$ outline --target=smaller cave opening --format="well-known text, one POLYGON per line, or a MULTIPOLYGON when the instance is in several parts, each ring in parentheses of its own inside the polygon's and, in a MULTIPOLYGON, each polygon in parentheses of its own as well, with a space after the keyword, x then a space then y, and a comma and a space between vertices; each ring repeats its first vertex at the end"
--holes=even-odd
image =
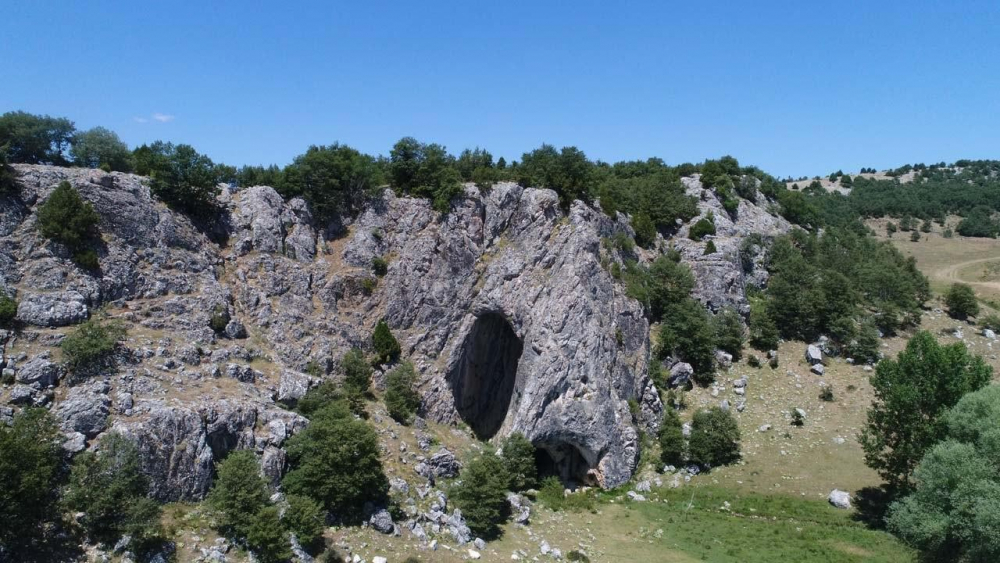
POLYGON ((567 488, 574 489, 579 486, 598 486, 598 482, 590 464, 579 449, 574 445, 563 442, 546 442, 536 444, 535 455, 535 462, 539 480, 551 476, 556 476, 567 488))
POLYGON ((479 438, 485 440, 493 437, 500 428, 506 416, 514 393, 519 362, 524 346, 509 323, 502 315, 493 312, 483 314, 476 319, 461 348, 461 357, 450 373, 449 378, 457 412, 479 438))

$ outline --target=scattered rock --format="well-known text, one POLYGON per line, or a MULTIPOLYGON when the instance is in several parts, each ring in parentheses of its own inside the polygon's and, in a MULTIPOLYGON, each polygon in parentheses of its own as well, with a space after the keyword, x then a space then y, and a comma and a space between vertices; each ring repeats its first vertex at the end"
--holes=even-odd
POLYGON ((814 365, 822 362, 823 358, 821 350, 817 345, 813 344, 809 344, 806 349, 805 358, 810 365, 814 365))
POLYGON ((851 498, 849 493, 835 488, 829 495, 828 498, 829 503, 834 506, 841 509, 851 509, 851 498))

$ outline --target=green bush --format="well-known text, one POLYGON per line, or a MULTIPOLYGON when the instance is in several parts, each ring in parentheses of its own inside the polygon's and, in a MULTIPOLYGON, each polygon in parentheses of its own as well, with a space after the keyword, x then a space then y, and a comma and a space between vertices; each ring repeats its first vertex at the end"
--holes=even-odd
POLYGON ((367 397, 371 393, 370 385, 373 369, 366 360, 363 352, 358 348, 352 348, 341 358, 340 365, 344 375, 344 387, 348 394, 356 394, 367 397))
POLYGON ((406 137, 397 142, 391 150, 388 166, 390 183, 397 192, 417 197, 432 199, 434 209, 442 213, 449 213, 451 200, 463 193, 459 172, 455 167, 455 157, 447 153, 445 147, 435 144, 424 144, 410 137, 406 137))
POLYGON ((689 268, 685 265, 673 260, 666 256, 660 256, 647 269, 633 262, 627 262, 626 267, 625 280, 627 288, 627 294, 644 305, 651 319, 655 322, 661 320, 669 308, 689 297, 694 285, 694 278, 689 268))
POLYGON ((972 287, 968 285, 959 283, 954 283, 949 289, 945 296, 945 302, 948 308, 949 315, 955 318, 962 319, 978 315, 979 311, 979 305, 974 291, 972 287))
POLYGON ((70 153, 75 165, 88 168, 104 167, 108 171, 130 172, 133 166, 132 161, 132 154, 127 145, 121 141, 117 134, 103 127, 96 127, 89 130, 77 133, 72 137, 70 153))
POLYGON ((222 304, 217 304, 213 309, 212 314, 209 321, 209 325, 216 334, 222 334, 227 326, 231 319, 228 309, 229 308, 222 304))
POLYGON ((832 387, 828 385, 824 385, 821 389, 819 396, 820 400, 826 402, 833 402, 835 398, 834 393, 832 387))
POLYGON ((921 458, 940 438, 943 431, 942 415, 967 393, 975 391, 989 383, 993 370, 981 357, 969 353, 962 342, 946 346, 940 345, 929 332, 923 331, 913 336, 896 359, 884 359, 877 366, 871 380, 876 398, 867 413, 867 419, 860 441, 865 454, 865 463, 880 474, 894 490, 905 491, 913 485, 913 470, 921 458))
POLYGON ((535 462, 535 447, 520 433, 513 433, 501 442, 502 460, 505 470, 509 478, 508 488, 512 491, 521 491, 535 487, 537 483, 537 470, 535 462))
POLYGON ((283 479, 282 486, 287 493, 307 496, 321 504, 323 508, 345 520, 360 518, 365 501, 378 502, 386 497, 388 490, 388 481, 383 471, 378 440, 374 431, 365 421, 353 419, 346 407, 333 405, 321 409, 313 414, 308 426, 289 440, 286 447, 290 469, 283 479))
POLYGON ((759 357, 753 354, 750 354, 747 359, 747 364, 751 367, 758 368, 762 367, 762 363, 759 357))
POLYGON ((886 228, 887 236, 891 238, 893 234, 897 232, 897 226, 891 221, 886 224, 886 228))
POLYGON ((209 157, 198 153, 192 146, 184 144, 177 145, 157 141, 149 145, 143 145, 132 152, 136 173, 150 177, 152 193, 170 206, 193 216, 205 217, 215 212, 217 207, 215 198, 218 192, 219 170, 209 157))
POLYGON ((790 409, 791 423, 793 426, 800 427, 804 426, 805 420, 804 413, 799 409, 794 407, 790 409))
POLYGON ((85 370, 103 365, 111 356, 120 342, 125 339, 127 333, 124 326, 115 321, 102 322, 94 317, 79 325, 63 339, 60 345, 64 361, 74 370, 85 370))
POLYGON ((660 459, 662 463, 670 465, 679 466, 684 462, 685 456, 685 441, 682 429, 682 423, 679 416, 673 406, 669 404, 665 407, 662 423, 659 431, 658 438, 660 449, 660 459))
POLYGON ((289 532, 293 533, 300 544, 311 553, 316 553, 322 546, 322 538, 325 527, 325 514, 321 505, 309 497, 300 495, 287 495, 288 506, 282 518, 282 523, 289 532))
POLYGON ((335 144, 327 146, 310 146, 305 153, 298 156, 283 171, 264 169, 251 171, 251 177, 243 179, 252 183, 240 182, 242 186, 261 185, 272 185, 285 198, 301 197, 308 202, 313 216, 321 222, 327 222, 341 214, 347 214, 358 211, 366 199, 376 194, 378 187, 384 185, 384 176, 375 158, 345 145, 335 144))
POLYGON ((855 338, 848 346, 846 351, 857 363, 874 363, 879 359, 880 351, 880 339, 878 330, 872 322, 868 321, 862 323, 855 338))
POLYGON ((661 358, 672 356, 691 364, 695 371, 695 381, 706 386, 714 380, 715 359, 714 355, 716 334, 713 329, 710 315, 698 301, 692 298, 686 298, 678 303, 669 307, 663 318, 659 332, 659 354, 661 358))
POLYGON ((146 497, 148 490, 148 479, 140 471, 139 452, 135 444, 118 434, 112 433, 102 438, 98 450, 85 452, 74 458, 70 481, 64 496, 64 502, 70 510, 84 513, 79 520, 91 540, 107 545, 113 545, 124 535, 132 538, 130 549, 140 551, 162 537, 163 532, 159 524, 160 506, 146 497))
POLYGON ((736 310, 730 307, 726 307, 712 318, 713 330, 715 334, 715 346, 732 355, 736 362, 741 358, 743 347, 746 341, 745 330, 742 323, 742 318, 736 310))
POLYGON ((8 329, 13 327, 16 317, 18 304, 16 300, 0 291, 0 328, 8 329))
POLYGON ((542 480, 537 497, 538 501, 554 511, 571 511, 575 512, 594 509, 595 498, 591 492, 578 491, 566 496, 564 486, 557 476, 548 476, 542 480))
POLYGON ((716 228, 714 224, 714 219, 709 213, 709 216, 699 219, 689 230, 689 238, 696 241, 700 241, 706 236, 716 234, 716 228))
POLYGON ((953 238, 953 233, 952 229, 948 228, 942 232, 943 239, 944 238, 949 239, 953 238))
POLYGON ((917 242, 920 240, 921 236, 919 231, 913 230, 910 237, 911 242, 917 242))
POLYGON ((656 240, 656 236, 657 232, 656 227, 647 213, 639 213, 632 217, 631 223, 635 234, 635 242, 640 246, 647 249, 652 247, 656 240))
POLYGON ((393 419, 402 424, 409 424, 418 410, 421 404, 420 394, 415 390, 417 375, 411 362, 405 361, 389 372, 386 377, 386 388, 384 400, 388 413, 393 419))
POLYGON ((704 252, 703 250, 703 255, 708 255, 716 253, 717 250, 713 240, 709 240, 705 247, 704 252))
POLYGON ((994 385, 966 395, 943 418, 943 434, 938 437, 940 441, 923 456, 914 472, 916 487, 912 494, 891 505, 886 520, 889 529, 909 544, 921 549, 927 561, 997 561, 1000 557, 1000 521, 997 510, 1000 505, 1000 472, 996 463, 1000 456, 1000 433, 995 424, 1000 418, 1000 387, 994 385))
POLYGON ((693 417, 689 439, 689 460, 701 466, 708 468, 726 465, 737 461, 740 457, 740 432, 737 422, 730 412, 717 406, 697 412, 693 417))
POLYGON ((584 153, 575 147, 564 147, 559 151, 553 146, 544 144, 539 148, 524 154, 517 170, 517 180, 522 186, 551 189, 557 193, 563 210, 568 210, 575 199, 590 203, 595 186, 594 165, 586 157, 584 153))
POLYGON ((27 408, 15 415, 11 425, 0 424, 0 544, 9 550, 5 555, 18 553, 19 549, 34 540, 45 537, 49 524, 59 521, 60 517, 57 507, 59 485, 63 475, 63 452, 61 445, 65 439, 53 417, 44 409, 27 408))
POLYGON ((260 473, 260 466, 253 452, 246 450, 239 450, 230 453, 220 462, 216 464, 216 476, 213 486, 206 499, 209 506, 217 512, 217 520, 220 531, 229 538, 236 541, 245 540, 256 522, 256 517, 269 503, 269 494, 267 485, 260 473))
POLYGON ((372 260, 372 271, 376 276, 381 277, 387 274, 388 267, 388 263, 384 258, 380 257, 374 257, 372 260))
MULTIPOLYGON (((985 329, 990 329, 996 331, 1000 330, 1000 315, 994 313, 990 313, 983 316, 979 321, 979 326, 985 329)), ((0 320, 2 320, 2 312, 0 312, 0 320)), ((1 307, 0 311, 2 311, 1 307)))
POLYGON ((777 349, 779 342, 780 335, 776 324, 767 309, 766 303, 762 299, 756 298, 751 298, 750 303, 751 308, 748 325, 749 339, 750 344, 755 348, 762 351, 768 351, 777 349))
POLYGON ((16 192, 16 185, 15 181, 17 176, 16 171, 9 164, 9 159, 6 145, 0 145, 0 196, 16 192))
POLYGON ((282 525, 278 507, 269 505, 264 507, 251 518, 246 537, 246 544, 254 554, 257 561, 264 563, 285 563, 291 558, 292 554, 286 529, 282 525))
POLYGON ((388 364, 394 362, 399 356, 401 352, 401 346, 392 333, 384 319, 378 322, 372 336, 372 341, 376 357, 376 363, 381 364, 388 364))
POLYGON ((469 461, 461 471, 460 481, 453 486, 450 493, 450 498, 454 505, 461 510, 471 531, 484 539, 493 539, 499 537, 502 531, 500 526, 508 517, 508 504, 506 499, 507 487, 510 479, 506 472, 504 464, 500 458, 488 453, 469 461))
POLYGON ((77 191, 66 181, 62 181, 39 208, 37 214, 39 231, 44 237, 64 245, 73 253, 74 261, 84 267, 92 270, 97 256, 88 248, 97 238, 97 226, 100 221, 100 217, 89 202, 84 201, 77 191))

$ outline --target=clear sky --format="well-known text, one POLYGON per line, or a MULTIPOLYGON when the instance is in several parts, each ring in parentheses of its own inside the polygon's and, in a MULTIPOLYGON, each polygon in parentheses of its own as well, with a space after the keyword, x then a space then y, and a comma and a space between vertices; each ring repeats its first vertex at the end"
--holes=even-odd
POLYGON ((510 160, 543 143, 578 146, 592 158, 610 161, 658 156, 673 164, 730 154, 782 177, 964 158, 1000 158, 1000 3, 995 0, 940 1, 814 0, 716 2, 500 1, 142 2, 55 1, 7 2, 0 13, 0 112, 16 109, 69 117, 82 129, 101 124, 118 132, 131 146, 158 139, 189 143, 215 160, 233 164, 285 164, 311 144, 346 143, 368 153, 385 154, 402 135, 445 144, 452 153, 479 145, 510 160))

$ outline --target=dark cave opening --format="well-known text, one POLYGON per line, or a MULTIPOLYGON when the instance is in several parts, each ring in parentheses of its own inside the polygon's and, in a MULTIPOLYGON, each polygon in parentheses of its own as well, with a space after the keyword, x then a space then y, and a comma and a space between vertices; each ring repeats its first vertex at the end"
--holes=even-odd
POLYGON ((454 368, 449 379, 458 413, 480 439, 489 439, 496 434, 507 414, 515 387, 518 364, 524 346, 507 320, 498 313, 486 313, 477 318, 462 347, 461 358, 454 368))
POLYGON ((594 476, 591 472, 591 466, 578 448, 566 442, 536 443, 535 461, 539 479, 551 476, 556 476, 568 487, 572 489, 580 485, 593 486, 597 484, 594 476))

